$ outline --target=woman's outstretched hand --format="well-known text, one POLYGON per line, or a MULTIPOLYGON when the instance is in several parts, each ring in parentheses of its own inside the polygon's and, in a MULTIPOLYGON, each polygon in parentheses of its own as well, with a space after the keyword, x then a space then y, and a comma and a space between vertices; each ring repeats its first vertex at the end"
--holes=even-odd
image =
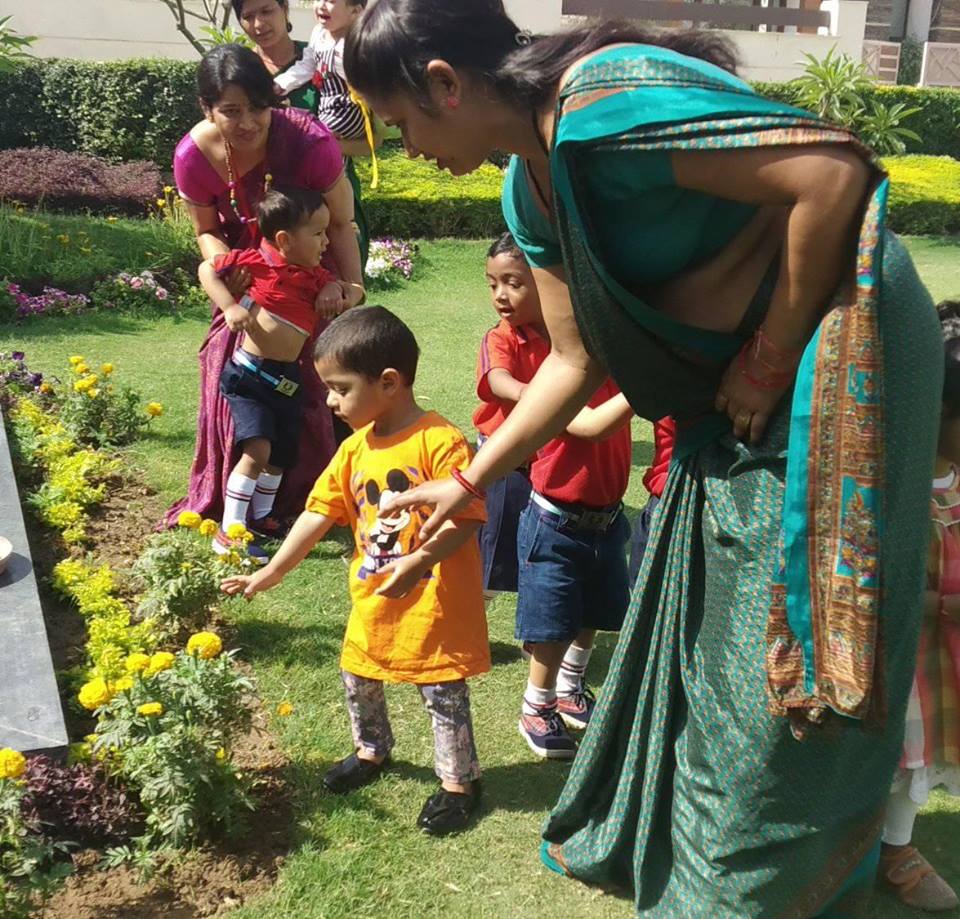
POLYGON ((426 482, 410 490, 398 494, 379 509, 378 516, 383 517, 391 516, 401 509, 409 509, 428 506, 433 508, 433 512, 421 528, 419 536, 420 541, 424 542, 434 534, 444 522, 452 519, 472 501, 474 497, 453 478, 448 478, 426 482))

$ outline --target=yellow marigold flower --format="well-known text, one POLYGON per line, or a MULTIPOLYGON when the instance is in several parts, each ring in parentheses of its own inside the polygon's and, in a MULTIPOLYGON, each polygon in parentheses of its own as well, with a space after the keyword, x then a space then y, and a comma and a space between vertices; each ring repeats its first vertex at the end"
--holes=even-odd
POLYGON ((151 417, 157 417, 163 414, 164 410, 162 404, 158 402, 149 402, 145 409, 147 414, 151 417))
POLYGON ((81 356, 77 355, 74 355, 69 358, 69 362, 71 366, 75 366, 84 363, 85 359, 81 356))
POLYGON ((190 637, 187 643, 186 648, 187 653, 198 657, 204 660, 208 660, 216 657, 222 652, 222 642, 219 636, 214 633, 207 631, 203 631, 195 634, 190 637))
POLYGON ((89 744, 92 744, 96 742, 99 736, 95 733, 92 733, 84 736, 84 741, 89 744))
POLYGON ((162 703, 158 702, 149 702, 140 705, 137 709, 138 714, 148 717, 158 717, 162 715, 164 711, 162 703))
POLYGON ((164 651, 160 651, 154 653, 150 658, 149 666, 145 672, 147 676, 152 676, 160 672, 170 669, 173 665, 175 661, 175 655, 169 652, 164 651))
POLYGON ((83 707, 88 710, 92 711, 108 703, 112 697, 112 693, 106 682, 101 678, 96 678, 83 685, 78 694, 78 699, 83 707))
POLYGON ((206 537, 212 537, 219 531, 219 525, 215 520, 205 519, 201 523, 199 529, 200 534, 206 537))
POLYGON ((0 750, 0 779, 16 779, 21 777, 25 771, 26 763, 25 757, 18 751, 8 748, 4 748, 0 750))
POLYGON ((277 714, 281 717, 289 717, 294 711, 294 705, 288 701, 282 701, 277 707, 277 714))
POLYGON ((117 221, 119 219, 115 216, 106 216, 107 223, 108 222, 112 223, 117 221))
POLYGON ((112 373, 115 368, 113 364, 108 362, 101 365, 101 371, 104 375, 108 375, 112 373))
POLYGON ((218 762, 222 762, 226 760, 227 755, 225 749, 221 746, 216 752, 215 756, 218 762))
POLYGON ((183 562, 180 566, 181 570, 185 572, 192 570, 193 565, 189 562, 183 562))
POLYGON ((128 676, 123 676, 112 683, 112 689, 116 692, 126 692, 133 688, 134 684, 132 677, 128 676))
POLYGON ((227 528, 226 533, 229 538, 233 540, 239 540, 245 542, 252 540, 252 535, 242 523, 233 523, 227 528))
POLYGON ((54 390, 52 386, 48 383, 44 382, 39 386, 39 391, 43 394, 51 394, 54 390))
POLYGON ((94 387, 87 390, 86 394, 89 398, 93 399, 97 398, 100 392, 98 388, 94 387))
POLYGON ((133 653, 126 658, 125 663, 125 668, 129 674, 139 673, 149 668, 151 664, 151 657, 143 653, 133 653))
POLYGON ((73 389, 78 393, 83 393, 87 388, 83 381, 84 380, 77 380, 74 384, 73 389))
POLYGON ((74 365, 74 372, 77 374, 82 376, 90 372, 89 366, 86 363, 82 362, 81 363, 74 365))
POLYGON ((70 244, 70 238, 69 234, 60 234, 55 238, 63 245, 65 246, 70 244))
POLYGON ((163 198, 159 198, 155 200, 158 208, 162 208, 166 206, 166 202, 163 198))
POLYGON ((181 512, 178 516, 177 521, 177 525, 191 529, 198 529, 202 521, 200 514, 189 510, 181 512))
POLYGON ((174 190, 173 186, 168 185, 163 186, 163 191, 165 195, 171 194, 174 190))

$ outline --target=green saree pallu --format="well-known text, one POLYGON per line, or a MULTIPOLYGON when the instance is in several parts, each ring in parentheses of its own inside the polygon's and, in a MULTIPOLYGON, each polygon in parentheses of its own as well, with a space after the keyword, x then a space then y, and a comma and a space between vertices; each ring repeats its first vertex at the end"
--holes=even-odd
POLYGON ((904 714, 913 673, 929 525, 929 495, 942 385, 942 341, 934 308, 899 240, 884 229, 887 179, 876 166, 857 245, 850 253, 850 281, 836 292, 804 354, 792 392, 783 399, 759 445, 741 444, 712 406, 721 374, 765 315, 772 286, 769 277, 736 334, 685 327, 652 309, 617 281, 601 256, 585 186, 593 155, 606 150, 662 151, 844 143, 870 159, 848 134, 801 111, 758 97, 745 84, 711 65, 653 47, 608 49, 577 69, 561 93, 551 164, 556 226, 580 331, 591 354, 607 368, 640 414, 650 419, 674 414, 679 430, 676 452, 626 620, 597 708, 558 804, 543 829, 559 864, 584 882, 633 890, 638 915, 688 917, 855 915, 873 883, 884 806, 901 747, 904 714))

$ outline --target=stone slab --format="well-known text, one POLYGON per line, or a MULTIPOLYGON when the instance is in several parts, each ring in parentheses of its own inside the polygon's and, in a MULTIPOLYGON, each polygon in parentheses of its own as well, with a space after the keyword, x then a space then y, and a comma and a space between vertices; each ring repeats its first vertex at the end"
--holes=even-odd
POLYGON ((0 534, 10 540, 13 550, 6 569, 0 576, 0 748, 9 747, 25 753, 47 752, 56 755, 66 748, 68 739, 33 566, 3 419, 0 414, 0 534))

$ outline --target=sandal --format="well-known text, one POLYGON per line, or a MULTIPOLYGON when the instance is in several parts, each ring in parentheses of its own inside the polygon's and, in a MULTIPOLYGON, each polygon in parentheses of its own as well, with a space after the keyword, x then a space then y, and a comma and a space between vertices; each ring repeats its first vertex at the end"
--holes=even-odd
POLYGON ((329 791, 336 794, 345 794, 358 789, 373 782, 379 777, 388 761, 389 756, 379 763, 364 759, 360 759, 355 753, 348 757, 335 763, 326 773, 323 780, 324 787, 329 791))
POLYGON ((955 892, 918 851, 913 846, 906 846, 888 853, 881 853, 880 875, 884 885, 896 895, 900 901, 911 908, 934 912, 954 909, 960 902, 955 892))
POLYGON ((428 834, 439 836, 461 831, 469 825, 479 805, 481 794, 480 780, 474 780, 473 789, 470 793, 451 792, 443 788, 427 799, 417 819, 417 825, 428 834))
POLYGON ((540 858, 544 866, 554 873, 571 878, 573 877, 563 858, 561 845, 543 840, 540 847, 540 858))

